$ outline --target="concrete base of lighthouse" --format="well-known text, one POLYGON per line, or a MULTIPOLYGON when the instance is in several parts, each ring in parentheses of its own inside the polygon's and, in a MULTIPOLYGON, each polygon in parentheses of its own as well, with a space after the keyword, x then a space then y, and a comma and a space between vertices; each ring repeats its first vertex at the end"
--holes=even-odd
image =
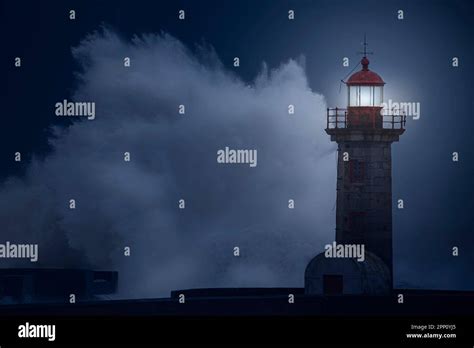
POLYGON ((376 255, 366 251, 364 261, 360 262, 353 258, 329 258, 325 257, 325 253, 320 253, 310 261, 305 270, 305 294, 310 295, 370 295, 388 295, 392 292, 391 283, 391 274, 389 269, 385 263, 376 255))

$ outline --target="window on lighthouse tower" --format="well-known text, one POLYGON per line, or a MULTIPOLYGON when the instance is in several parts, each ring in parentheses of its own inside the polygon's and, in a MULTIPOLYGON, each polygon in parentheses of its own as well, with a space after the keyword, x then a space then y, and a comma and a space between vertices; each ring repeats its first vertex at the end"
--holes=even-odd
POLYGON ((381 106, 383 99, 383 86, 363 86, 357 85, 355 86, 349 86, 348 90, 349 98, 349 106, 353 107, 364 106, 381 106))

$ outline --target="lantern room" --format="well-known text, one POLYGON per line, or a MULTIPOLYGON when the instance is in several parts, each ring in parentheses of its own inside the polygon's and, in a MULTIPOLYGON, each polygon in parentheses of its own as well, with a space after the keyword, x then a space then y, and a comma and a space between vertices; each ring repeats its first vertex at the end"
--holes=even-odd
POLYGON ((383 98, 383 87, 385 83, 377 73, 369 70, 369 61, 365 55, 361 61, 362 69, 350 76, 346 83, 348 90, 347 127, 358 128, 383 128, 383 118, 381 114, 383 98))
POLYGON ((377 130, 385 130, 389 129, 403 132, 406 120, 406 115, 394 114, 389 110, 384 110, 384 87, 385 83, 380 75, 369 69, 369 62, 364 51, 364 55, 360 62, 362 69, 354 73, 344 82, 347 86, 347 108, 327 108, 327 130, 331 133, 340 129, 350 130, 349 129, 366 131, 377 130))
POLYGON ((346 84, 348 88, 348 107, 381 107, 383 100, 383 87, 385 83, 377 73, 369 70, 369 60, 364 56, 361 61, 362 69, 354 74, 347 80, 346 84))

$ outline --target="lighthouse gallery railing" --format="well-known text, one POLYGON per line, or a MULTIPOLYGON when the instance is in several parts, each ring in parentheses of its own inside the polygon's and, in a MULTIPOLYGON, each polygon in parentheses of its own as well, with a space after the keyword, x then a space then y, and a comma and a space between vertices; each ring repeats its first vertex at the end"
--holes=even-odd
MULTIPOLYGON (((347 109, 343 108, 327 108, 327 129, 343 129, 348 128, 348 120, 347 122, 348 113, 347 109)), ((406 121, 406 114, 400 111, 395 112, 390 112, 381 114, 382 119, 382 129, 405 129, 406 121)))

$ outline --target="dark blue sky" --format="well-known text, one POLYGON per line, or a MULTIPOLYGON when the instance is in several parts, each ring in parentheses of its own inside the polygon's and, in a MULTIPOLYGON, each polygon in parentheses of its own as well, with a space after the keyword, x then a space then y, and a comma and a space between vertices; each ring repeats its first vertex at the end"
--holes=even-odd
MULTIPOLYGON (((2 130, 2 152, 6 155, 20 148, 29 153, 43 154, 47 149, 45 128, 53 122, 62 122, 50 117, 51 104, 61 96, 67 97, 74 86, 73 72, 76 68, 70 51, 86 34, 98 29, 101 24, 107 24, 127 37, 142 33, 167 31, 191 47, 196 43, 206 42, 213 47, 223 62, 230 67, 233 57, 238 55, 242 62, 239 75, 251 81, 260 70, 263 60, 273 67, 290 58, 302 55, 306 57, 308 77, 312 88, 326 96, 329 105, 343 105, 345 94, 339 91, 339 80, 346 75, 357 61, 363 34, 367 33, 370 48, 375 52, 371 67, 380 73, 387 82, 387 95, 395 99, 422 101, 424 118, 434 119, 433 113, 446 116, 436 118, 433 127, 442 127, 444 138, 442 143, 449 147, 458 144, 469 150, 467 137, 453 136, 466 129, 464 122, 471 120, 465 110, 472 107, 470 78, 473 70, 469 63, 473 55, 473 47, 469 43, 473 33, 473 5, 468 1, 301 1, 259 1, 257 6, 254 1, 206 1, 199 3, 192 1, 131 2, 123 1, 73 1, 66 4, 61 1, 2 1, 2 21, 4 35, 2 65, 6 72, 6 114, 23 116, 5 118, 2 130), (22 56, 24 66, 20 71, 11 65, 14 56, 22 56), (187 11, 187 21, 177 21, 175 14, 181 7, 187 11), (288 9, 296 10, 296 20, 289 25, 286 15, 288 9), (460 58, 460 68, 451 69, 450 60, 454 55, 460 58), (77 10, 77 19, 70 22, 67 16, 69 8, 77 10), (456 122, 442 122, 448 114, 458 114, 456 122), (342 67, 341 57, 351 57, 350 68, 342 67), (398 8, 404 11, 405 19, 401 21, 396 18, 398 8), (462 123, 459 117, 467 117, 462 123)), ((18 172, 14 166, 2 163, 2 176, 18 172)), ((431 140, 435 141, 438 134, 433 134, 431 140)))
POLYGON ((253 81, 264 61, 272 68, 289 59, 304 55, 310 87, 325 96, 329 106, 345 107, 345 90, 339 92, 340 82, 358 61, 363 35, 367 34, 369 49, 374 51, 370 67, 381 75, 386 82, 385 99, 421 102, 421 119, 408 121, 407 130, 399 143, 393 145, 393 199, 405 199, 405 210, 394 210, 394 258, 409 260, 403 264, 394 262, 395 275, 403 273, 408 281, 422 277, 426 286, 442 288, 474 288, 473 178, 474 174, 472 130, 474 126, 473 109, 473 65, 474 4, 470 1, 252 1, 67 1, 2 1, 1 18, 3 37, 1 62, 4 80, 2 96, 3 120, 0 129, 0 178, 22 174, 29 162, 23 161, 21 165, 13 162, 13 152, 20 151, 29 158, 33 155, 41 157, 48 155, 49 126, 70 122, 52 117, 54 102, 69 97, 75 86, 74 73, 78 68, 71 54, 71 47, 77 46, 84 36, 106 24, 128 39, 135 34, 166 31, 190 47, 204 42, 213 47, 225 66, 231 69, 233 56, 240 56, 241 66, 237 73, 246 81, 253 81), (453 245, 460 246, 460 256, 454 260, 449 254, 453 245), (178 9, 186 9, 186 22, 177 21, 176 17, 178 9), (23 66, 20 70, 13 67, 14 56, 22 56, 23 66), (296 19, 289 24, 287 17, 288 9, 295 9, 296 19), (453 151, 460 152, 460 161, 454 164, 450 158, 453 151), (68 19, 68 9, 75 9, 77 14, 75 22, 68 19), (460 67, 451 67, 451 57, 459 57, 460 67), (341 66, 343 56, 351 59, 349 68, 341 66), (404 10, 405 20, 397 20, 398 9, 404 10), (447 275, 441 279, 434 275, 440 272, 447 275))

